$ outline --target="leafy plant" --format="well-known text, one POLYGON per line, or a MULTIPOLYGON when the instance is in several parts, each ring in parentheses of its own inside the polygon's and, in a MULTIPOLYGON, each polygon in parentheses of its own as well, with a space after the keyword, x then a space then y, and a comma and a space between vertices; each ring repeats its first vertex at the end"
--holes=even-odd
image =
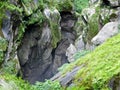
POLYGON ((32 89, 35 90, 63 90, 59 83, 59 82, 47 80, 43 83, 39 82, 38 82, 34 85, 33 85, 32 89))
POLYGON ((3 76, 1 73, 0 77, 0 81, 2 81, 3 83, 0 82, 0 89, 7 90, 32 90, 29 83, 26 82, 20 78, 15 77, 17 76, 7 74, 3 74, 3 76))
POLYGON ((80 14, 82 10, 82 9, 88 6, 88 4, 89 0, 83 0, 85 1, 81 0, 74 0, 74 5, 75 11, 79 12, 80 14))
POLYGON ((58 2, 58 10, 61 11, 71 11, 73 8, 73 0, 61 0, 59 1, 58 2))
POLYGON ((47 80, 43 83, 44 82, 36 82, 36 84, 35 85, 31 85, 27 82, 21 79, 22 78, 17 78, 16 76, 7 74, 2 74, 4 75, 0 75, 0 90, 63 90, 63 89, 59 83, 60 82, 47 80))
POLYGON ((8 43, 7 42, 4 38, 0 37, 0 64, 3 62, 4 58, 4 52, 6 51, 8 43))

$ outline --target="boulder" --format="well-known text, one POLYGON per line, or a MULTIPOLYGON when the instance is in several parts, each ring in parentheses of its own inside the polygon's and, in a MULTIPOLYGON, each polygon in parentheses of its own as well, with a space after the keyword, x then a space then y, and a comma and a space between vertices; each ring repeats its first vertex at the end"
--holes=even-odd
POLYGON ((78 52, 79 51, 86 49, 85 48, 85 41, 84 43, 83 38, 81 34, 76 40, 75 42, 75 46, 78 52))
MULTIPOLYGON (((108 0, 111 6, 116 7, 114 6, 119 6, 119 0, 108 0)), ((105 1, 106 0, 104 0, 104 1, 105 1)))
POLYGON ((92 40, 92 42, 94 45, 98 45, 103 43, 104 42, 109 38, 115 35, 119 32, 118 29, 118 22, 110 22, 106 24, 99 32, 92 40))
POLYGON ((53 80, 58 80, 61 84, 62 86, 66 87, 72 85, 70 84, 74 84, 72 82, 74 79, 74 77, 78 71, 79 70, 85 65, 81 65, 81 66, 76 67, 69 72, 66 73, 64 77, 63 74, 60 72, 59 72, 49 80, 55 81, 53 80))
POLYGON ((68 57, 68 61, 71 62, 75 61, 74 60, 74 55, 77 51, 74 45, 72 44, 70 44, 66 51, 66 56, 68 57))

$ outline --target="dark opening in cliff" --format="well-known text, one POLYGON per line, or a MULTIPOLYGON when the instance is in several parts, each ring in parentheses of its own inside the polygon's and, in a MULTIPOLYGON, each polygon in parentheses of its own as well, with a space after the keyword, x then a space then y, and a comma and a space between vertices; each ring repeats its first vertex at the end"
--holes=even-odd
POLYGON ((49 79, 58 72, 58 68, 65 63, 69 63, 68 62, 66 54, 66 51, 70 44, 70 43, 74 43, 74 42, 76 38, 76 33, 74 29, 73 28, 75 24, 76 20, 75 16, 70 12, 66 12, 62 11, 64 12, 60 12, 61 18, 60 24, 61 28, 61 32, 62 38, 58 43, 56 48, 53 48, 51 44, 51 40, 50 36, 51 36, 49 25, 45 24, 43 24, 43 27, 42 27, 35 25, 31 25, 27 27, 25 34, 23 38, 22 43, 18 50, 18 57, 20 61, 22 74, 23 74, 23 79, 27 80, 31 83, 35 83, 37 81, 44 81, 45 79, 49 79))

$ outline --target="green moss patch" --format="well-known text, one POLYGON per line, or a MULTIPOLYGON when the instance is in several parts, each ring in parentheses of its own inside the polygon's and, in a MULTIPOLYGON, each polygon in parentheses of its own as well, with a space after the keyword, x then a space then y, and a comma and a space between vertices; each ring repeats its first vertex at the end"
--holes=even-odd
POLYGON ((98 47, 92 52, 84 57, 81 58, 76 61, 77 62, 72 63, 68 66, 67 67, 63 72, 65 73, 67 70, 67 72, 71 70, 73 68, 77 66, 83 65, 84 63, 84 67, 78 71, 78 72, 74 78, 74 83, 75 83, 77 87, 84 88, 82 89, 78 89, 81 90, 109 90, 108 84, 112 77, 113 77, 119 74, 120 72, 120 52, 119 54, 120 50, 120 34, 116 35, 118 36, 114 36, 114 37, 110 39, 106 42, 98 47))
POLYGON ((59 83, 60 82, 53 81, 55 82, 49 81, 51 80, 46 80, 44 83, 40 82, 35 83, 37 84, 31 85, 27 82, 21 79, 22 78, 17 78, 16 76, 8 74, 3 74, 5 75, 0 75, 0 90, 63 90, 59 83))
POLYGON ((4 75, 0 75, 0 90, 31 90, 31 88, 30 84, 26 82, 19 78, 17 78, 13 75, 5 74, 4 75))
POLYGON ((0 64, 3 62, 4 58, 4 52, 6 51, 7 47, 7 42, 4 38, 0 37, 0 64))
POLYGON ((58 45, 57 44, 61 39, 61 33, 59 29, 59 25, 54 23, 50 21, 50 25, 52 36, 52 42, 51 43, 54 48, 58 45))
POLYGON ((79 13, 81 13, 82 9, 86 8, 87 6, 88 8, 89 0, 83 0, 85 1, 81 0, 74 0, 74 4, 75 10, 79 13))

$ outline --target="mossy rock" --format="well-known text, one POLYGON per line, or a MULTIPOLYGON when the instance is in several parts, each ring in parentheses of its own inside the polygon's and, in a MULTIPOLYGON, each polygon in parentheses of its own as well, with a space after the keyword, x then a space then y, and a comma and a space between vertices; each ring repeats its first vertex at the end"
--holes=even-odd
POLYGON ((1 37, 0 38, 0 50, 5 51, 6 51, 7 47, 7 43, 6 39, 5 39, 1 37))
POLYGON ((8 74, 2 74, 4 75, 0 75, 0 90, 32 90, 32 89, 29 83, 26 82, 21 79, 16 77, 16 76, 8 74))
MULTIPOLYGON (((76 87, 77 87, 81 90, 110 90, 110 86, 109 88, 108 84, 112 78, 113 78, 119 75, 120 78, 119 72, 120 74, 120 59, 119 61, 120 57, 120 34, 117 34, 119 35, 113 37, 108 40, 103 44, 96 48, 94 51, 79 59, 73 63, 72 63, 69 65, 62 71, 64 74, 70 71, 75 67, 77 67, 83 65, 85 66, 81 68, 74 77, 74 81, 73 82, 75 86, 76 87)), ((73 90, 79 90, 75 89, 73 90)))
POLYGON ((28 16, 32 14, 34 12, 40 7, 40 8, 44 8, 40 6, 42 5, 40 4, 43 4, 43 2, 41 2, 42 0, 37 1, 35 0, 23 0, 22 2, 22 6, 24 10, 25 15, 28 16))
POLYGON ((4 58, 4 52, 6 51, 8 43, 7 42, 4 38, 0 37, 0 64, 3 62, 4 58))
POLYGON ((72 0, 62 0, 58 2, 58 10, 61 11, 72 11, 73 9, 73 4, 72 0))
POLYGON ((25 81, 20 78, 15 77, 17 76, 12 75, 5 73, 7 74, 4 74, 0 75, 0 90, 65 90, 60 86, 59 82, 53 81, 55 82, 49 81, 51 80, 47 80, 43 83, 44 82, 37 82, 35 83, 37 84, 31 85, 26 81, 25 81))

